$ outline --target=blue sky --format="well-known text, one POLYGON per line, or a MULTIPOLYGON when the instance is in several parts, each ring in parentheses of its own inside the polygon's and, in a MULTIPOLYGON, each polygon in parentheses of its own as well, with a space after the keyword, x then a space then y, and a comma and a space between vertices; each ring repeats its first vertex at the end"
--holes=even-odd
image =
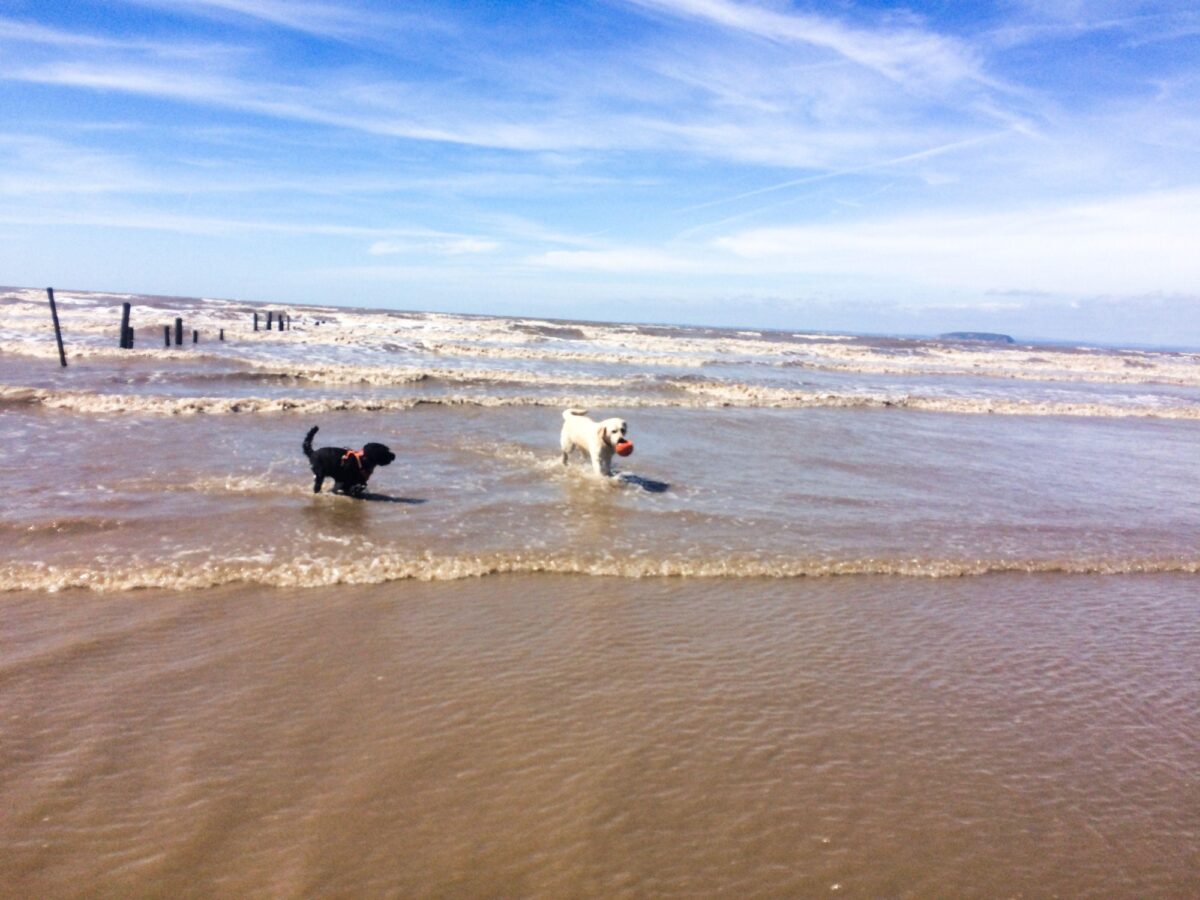
POLYGON ((905 333, 984 328, 1033 337, 1200 346, 1200 12, 1192 2, 795 3, 724 0, 598 0, 594 2, 343 3, 332 0, 0 0, 0 284, 494 313, 905 333))

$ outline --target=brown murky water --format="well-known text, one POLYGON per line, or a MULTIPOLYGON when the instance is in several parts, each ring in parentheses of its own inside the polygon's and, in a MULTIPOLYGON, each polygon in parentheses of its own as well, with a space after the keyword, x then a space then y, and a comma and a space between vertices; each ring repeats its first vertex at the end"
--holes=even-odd
POLYGON ((0 788, 0 876, 8 896, 940 896, 1187 897, 1200 891, 1200 630, 1191 576, 1082 576, 1010 574, 945 581, 895 578, 689 580, 527 576, 294 591, 239 587, 183 592, 2 594, 0 788))

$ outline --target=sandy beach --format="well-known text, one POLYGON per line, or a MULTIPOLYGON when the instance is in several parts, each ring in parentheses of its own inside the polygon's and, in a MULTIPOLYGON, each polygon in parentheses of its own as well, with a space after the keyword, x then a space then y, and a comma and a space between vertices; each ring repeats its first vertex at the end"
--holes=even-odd
POLYGON ((1192 576, 1006 576, 949 581, 895 578, 704 580, 527 576, 302 590, 230 587, 199 592, 3 594, 5 740, 0 758, 4 884, 12 896, 817 896, 1189 896, 1197 891, 1196 692, 1200 654, 1192 576))

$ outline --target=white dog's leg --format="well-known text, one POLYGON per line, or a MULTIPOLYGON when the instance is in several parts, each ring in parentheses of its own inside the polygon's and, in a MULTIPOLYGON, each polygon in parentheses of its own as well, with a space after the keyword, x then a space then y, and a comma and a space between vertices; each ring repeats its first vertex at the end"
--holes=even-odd
POLYGON ((605 452, 606 447, 599 447, 592 456, 593 466, 596 475, 606 477, 612 477, 611 466, 611 454, 605 452))

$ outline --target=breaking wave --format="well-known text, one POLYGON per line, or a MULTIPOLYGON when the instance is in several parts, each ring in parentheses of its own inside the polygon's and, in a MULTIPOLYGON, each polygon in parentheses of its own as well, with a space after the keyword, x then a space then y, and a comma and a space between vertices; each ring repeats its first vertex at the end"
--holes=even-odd
MULTIPOLYGON (((0 406, 33 406, 91 414, 129 412, 169 416, 281 413, 315 414, 340 411, 361 412, 405 411, 423 405, 493 407, 535 405, 569 406, 579 398, 533 398, 465 395, 445 395, 433 397, 336 397, 332 398, 246 397, 175 397, 144 394, 100 394, 82 391, 0 386, 0 406)), ((629 397, 627 405, 641 405, 629 397)), ((599 402, 613 403, 609 398, 599 402)))
POLYGON ((541 347, 501 346, 448 342, 427 341, 421 344, 421 348, 429 353, 441 356, 571 363, 595 363, 686 368, 728 361, 718 357, 694 356, 657 352, 638 352, 632 353, 617 349, 575 350, 566 350, 541 347))
MULTIPOLYGON (((387 386, 412 384, 434 381, 457 384, 581 385, 595 385, 597 378, 590 376, 515 370, 467 369, 420 366, 392 366, 284 364, 277 362, 252 361, 253 371, 248 373, 234 373, 226 377, 245 377, 269 380, 294 380, 331 385, 364 385, 387 386)), ((635 376, 619 381, 631 384, 642 379, 635 376)))
MULTIPOLYGON (((513 343, 514 336, 503 332, 471 335, 472 341, 405 334, 405 350, 427 356, 433 365, 405 367, 349 365, 315 365, 287 360, 288 356, 317 353, 334 348, 372 354, 396 348, 392 332, 303 337, 240 335, 226 343, 167 348, 149 339, 137 350, 122 350, 109 344, 70 342, 65 350, 69 359, 154 360, 173 358, 241 363, 278 372, 282 376, 326 383, 396 384, 429 376, 452 380, 468 373, 437 364, 438 360, 471 359, 550 364, 620 366, 636 368, 694 369, 733 364, 838 373, 909 377, 962 377, 1049 383, 1200 386, 1200 355, 1109 351, 1073 353, 1050 349, 985 351, 956 349, 928 343, 890 350, 847 338, 800 344, 753 341, 732 337, 708 338, 630 335, 613 328, 596 330, 588 346, 564 348, 535 343, 513 343), (270 362, 261 360, 263 353, 274 357, 270 362)), ((0 353, 45 359, 58 357, 54 343, 42 339, 0 340, 0 353)), ((82 328, 83 333, 109 337, 110 325, 99 329, 82 328)), ((508 372, 511 381, 530 374, 508 372)))
POLYGON ((1085 575, 1200 574, 1200 558, 1050 559, 885 559, 881 558, 765 560, 737 557, 694 559, 648 559, 644 557, 585 557, 508 553, 474 556, 407 555, 397 552, 384 552, 374 557, 349 560, 309 558, 280 563, 271 561, 269 553, 192 565, 152 564, 100 569, 39 563, 13 563, 0 566, 0 591, 57 591, 76 588, 104 592, 151 588, 185 590, 241 583, 273 587, 314 587, 377 584, 401 580, 450 581, 504 574, 543 574, 630 578, 685 578, 774 579, 845 576, 890 576, 920 578, 962 578, 1007 573, 1085 575))
MULTIPOLYGON (((115 347, 68 343, 64 348, 65 355, 70 360, 96 359, 113 360, 161 360, 165 358, 176 358, 186 355, 187 360, 228 361, 228 356, 199 350, 189 345, 185 348, 150 347, 126 350, 115 347)), ((46 360, 58 360, 58 351, 54 342, 38 341, 0 341, 0 353, 46 360)))
POLYGON ((1117 418, 1152 418, 1200 421, 1200 405, 1142 406, 1095 402, 1042 401, 980 397, 943 397, 881 392, 871 393, 791 390, 730 383, 673 381, 665 383, 679 392, 672 395, 503 395, 472 393, 394 397, 185 397, 144 394, 100 393, 32 387, 0 386, 0 407, 28 406, 93 414, 128 412, 170 416, 281 413, 317 414, 340 411, 361 412, 402 411, 425 405, 452 407, 555 407, 656 408, 895 409, 938 413, 1117 418))
POLYGON ((422 341, 421 350, 439 356, 569 363, 595 363, 672 368, 690 368, 727 365, 754 365, 853 374, 866 374, 908 377, 982 377, 991 379, 1046 382, 1200 386, 1200 356, 1193 354, 1147 354, 1134 351, 1082 354, 1044 350, 1034 353, 1018 350, 991 352, 915 345, 895 354, 859 341, 836 343, 832 340, 803 345, 742 340, 728 337, 701 339, 677 335, 631 340, 627 335, 607 336, 614 344, 572 349, 443 341, 422 341))

